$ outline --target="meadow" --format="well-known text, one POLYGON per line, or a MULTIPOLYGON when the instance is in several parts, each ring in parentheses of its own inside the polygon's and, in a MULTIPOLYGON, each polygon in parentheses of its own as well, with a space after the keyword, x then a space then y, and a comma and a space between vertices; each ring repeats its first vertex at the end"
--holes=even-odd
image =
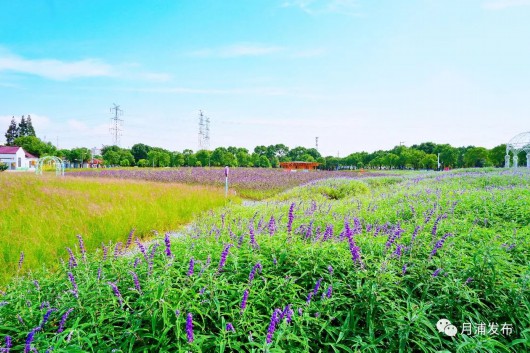
MULTIPOLYGON (((231 192, 246 199, 259 200, 274 196, 278 193, 294 187, 318 180, 333 178, 360 178, 385 175, 381 172, 349 171, 325 171, 317 170, 309 172, 300 171, 290 172, 282 169, 264 168, 231 168, 229 175, 229 187, 231 192)), ((224 168, 206 168, 182 167, 180 168, 168 168, 162 169, 156 168, 143 168, 107 169, 75 171, 68 172, 69 176, 110 178, 143 180, 170 183, 181 183, 193 185, 208 185, 220 187, 225 186, 224 168)))
POLYGON ((85 250, 83 239, 79 239, 77 250, 54 272, 43 270, 20 276, 11 281, 0 298, 0 345, 6 351, 100 352, 525 352, 530 351, 530 175, 526 170, 474 171, 467 171, 346 179, 316 180, 288 190, 264 201, 245 206, 233 204, 204 213, 178 234, 169 233, 146 243, 132 234, 125 242, 125 246, 105 245, 96 251, 85 250), (449 320, 457 331, 447 331, 449 326, 438 327, 441 319, 449 320))
POLYGON ((22 173, 0 173, 0 242, 1 246, 0 269, 0 287, 15 273, 47 266, 57 266, 57 259, 68 255, 66 247, 70 247, 78 235, 83 235, 88 250, 92 251, 104 242, 124 242, 131 230, 135 229, 135 234, 141 238, 153 236, 153 231, 162 231, 173 230, 191 221, 194 215, 212 208, 226 203, 222 189, 206 187, 119 180, 96 179, 58 178, 53 175, 38 176, 22 173), (23 253, 24 259, 19 266, 20 254, 23 253))

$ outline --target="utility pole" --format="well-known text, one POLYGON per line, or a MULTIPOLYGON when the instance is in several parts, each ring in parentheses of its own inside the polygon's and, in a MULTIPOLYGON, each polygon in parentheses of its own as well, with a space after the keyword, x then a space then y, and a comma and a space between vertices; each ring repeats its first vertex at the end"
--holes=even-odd
POLYGON ((316 150, 318 151, 318 143, 319 137, 315 137, 316 150))
POLYGON ((123 110, 120 109, 120 106, 113 103, 114 107, 110 108, 110 112, 114 111, 114 117, 111 118, 111 125, 110 130, 111 134, 113 137, 113 144, 117 146, 119 145, 120 141, 119 139, 121 135, 122 129, 122 124, 123 120, 117 117, 123 115, 123 110))
POLYGON ((400 141, 399 144, 401 146, 403 146, 405 142, 406 141, 400 141))

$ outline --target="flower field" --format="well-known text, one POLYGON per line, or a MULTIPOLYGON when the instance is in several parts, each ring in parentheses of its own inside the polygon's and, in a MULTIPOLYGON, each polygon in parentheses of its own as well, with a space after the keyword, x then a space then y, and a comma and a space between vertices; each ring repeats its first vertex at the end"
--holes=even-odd
MULTIPOLYGON (((464 171, 452 173, 433 173, 356 179, 302 180, 299 186, 252 206, 234 205, 204 213, 182 233, 167 235, 148 243, 131 236, 122 247, 106 243, 96 252, 87 252, 80 236, 75 250, 55 274, 42 270, 13 280, 0 296, 0 352, 40 351, 71 352, 333 352, 530 352, 530 174, 526 171, 464 171), (444 330, 438 322, 450 321, 458 332, 444 330)), ((149 172, 138 171, 137 178, 150 178, 149 172)), ((176 170, 167 172, 167 180, 173 180, 176 170)), ((111 171, 119 178, 121 171, 111 171)))
MULTIPOLYGON (((281 169, 261 168, 231 168, 229 175, 229 187, 242 197, 252 199, 264 199, 287 189, 313 181, 331 178, 358 178, 382 175, 381 173, 375 173, 344 171, 337 172, 333 171, 289 172, 281 169)), ((95 170, 78 172, 74 171, 68 172, 67 176, 115 178, 122 179, 135 179, 160 182, 182 183, 196 185, 208 185, 224 187, 225 183, 224 168, 198 168, 184 167, 176 169, 140 169, 136 168, 95 170)))

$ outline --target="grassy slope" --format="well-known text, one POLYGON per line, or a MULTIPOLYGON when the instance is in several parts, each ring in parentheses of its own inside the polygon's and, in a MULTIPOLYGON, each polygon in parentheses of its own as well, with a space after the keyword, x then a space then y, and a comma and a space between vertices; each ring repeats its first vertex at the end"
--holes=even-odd
POLYGON ((1 246, 0 269, 0 284, 5 282, 17 269, 21 250, 25 255, 23 269, 35 269, 44 264, 56 264, 58 256, 66 255, 65 246, 71 246, 78 234, 83 235, 88 250, 93 250, 103 242, 114 241, 124 241, 131 229, 136 228, 136 234, 140 237, 151 234, 152 230, 164 231, 175 229, 179 226, 188 222, 198 213, 226 203, 222 190, 205 187, 130 181, 78 179, 74 178, 63 179, 52 176, 38 177, 34 175, 18 173, 0 173, 0 242, 1 246))
POLYGON ((115 349, 123 351, 214 351, 231 350, 285 352, 324 351, 357 352, 476 351, 521 352, 530 350, 530 302, 529 293, 530 231, 528 221, 530 217, 530 176, 526 174, 474 174, 405 178, 398 184, 396 178, 359 181, 330 181, 293 190, 273 201, 252 207, 232 207, 201 218, 189 232, 189 236, 171 240, 172 258, 164 253, 162 240, 153 257, 141 255, 102 259, 100 252, 74 268, 63 267, 56 278, 37 274, 38 287, 28 278, 14 281, 2 299, 0 335, 12 335, 21 350, 29 332, 40 324, 49 307, 56 308, 43 330, 36 332, 34 346, 41 350, 54 346, 56 351, 101 351, 115 349), (450 338, 436 331, 436 322, 444 316, 460 328, 463 322, 512 324, 515 332, 510 336, 475 335, 450 338), (290 304, 294 312, 291 323, 280 320, 269 344, 265 343, 273 309, 283 309, 290 304), (352 239, 360 249, 362 263, 353 261, 348 241, 344 234, 346 223, 355 233, 352 239), (190 344, 186 335, 186 316, 189 312, 193 315, 194 341, 190 344), (221 253, 226 243, 232 244, 224 269, 219 273, 221 253), (64 332, 57 333, 61 315, 73 307, 64 332), (252 283, 248 280, 251 269, 258 261, 264 267, 252 283), (292 232, 287 233, 288 211, 292 201, 295 205, 292 232), (72 273, 79 288, 79 298, 75 298, 67 272, 72 273), (121 305, 107 282, 117 282, 123 301, 121 305), (333 238, 322 242, 324 228, 333 226, 333 238), (268 223, 271 216, 277 220, 274 235, 270 236, 268 223), (247 307, 241 312, 241 299, 245 290, 249 290, 247 307), (445 243, 431 256, 435 243, 449 233, 445 243), (187 276, 191 257, 196 261, 193 276, 187 276), (254 230, 258 248, 250 244, 250 229, 254 230), (138 275, 140 290, 136 290, 131 271, 138 275), (234 324, 235 332, 226 332, 226 322, 234 324), (333 292, 329 299, 325 295, 330 285, 333 292), (341 191, 332 193, 335 200, 329 200, 330 189, 341 191), (361 231, 356 230, 356 219, 363 226, 361 231), (314 286, 321 277, 320 288, 314 286), (444 215, 435 227, 434 221, 444 215), (310 302, 306 298, 315 291, 310 302))

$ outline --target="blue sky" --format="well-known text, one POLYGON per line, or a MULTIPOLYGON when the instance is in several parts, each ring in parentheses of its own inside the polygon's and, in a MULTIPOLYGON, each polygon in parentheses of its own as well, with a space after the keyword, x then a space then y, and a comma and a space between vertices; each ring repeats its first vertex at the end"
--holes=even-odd
POLYGON ((197 149, 198 113, 200 108, 211 118, 211 147, 234 145, 247 147, 283 143, 291 147, 298 146, 314 147, 315 137, 319 136, 319 150, 325 155, 345 155, 353 151, 389 149, 403 141, 406 146, 425 141, 491 147, 505 142, 518 133, 530 130, 530 0, 433 0, 413 1, 323 0, 235 0, 225 1, 185 0, 118 1, 21 0, 0 2, 0 142, 12 116, 32 115, 38 135, 62 148, 101 146, 112 143, 109 108, 115 103, 122 107, 124 124, 121 145, 127 147, 139 142, 172 150, 197 149))

